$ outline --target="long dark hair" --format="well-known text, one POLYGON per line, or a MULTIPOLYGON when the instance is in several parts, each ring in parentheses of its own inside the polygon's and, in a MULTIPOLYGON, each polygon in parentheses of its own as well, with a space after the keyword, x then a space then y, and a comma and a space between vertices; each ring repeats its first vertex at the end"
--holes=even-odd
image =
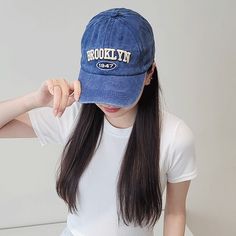
MULTIPOLYGON (((141 226, 145 225, 154 226, 156 222, 160 217, 162 209, 162 199, 160 179, 159 161, 160 157, 161 119, 161 111, 160 92, 162 93, 158 78, 158 73, 156 67, 149 85, 145 86, 142 94, 138 102, 138 108, 135 120, 128 142, 126 151, 121 164, 117 186, 117 196, 119 207, 118 218, 120 222, 120 213, 125 224, 127 225, 132 222, 141 226)), ((95 151, 99 147, 103 131, 104 114, 97 105, 92 104, 82 104, 80 115, 74 130, 71 134, 63 150, 62 155, 61 162, 57 172, 56 190, 58 194, 65 202, 68 206, 70 213, 77 211, 76 202, 76 198, 78 183, 82 174, 89 164, 95 151)))

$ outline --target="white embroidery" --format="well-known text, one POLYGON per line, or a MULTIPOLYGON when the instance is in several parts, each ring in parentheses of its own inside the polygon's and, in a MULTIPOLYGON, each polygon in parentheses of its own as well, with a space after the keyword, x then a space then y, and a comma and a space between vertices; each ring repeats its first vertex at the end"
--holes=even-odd
POLYGON ((87 52, 87 60, 90 61, 94 60, 103 59, 117 61, 122 61, 126 63, 128 63, 130 62, 131 52, 125 51, 125 50, 109 48, 98 48, 96 49, 92 49, 88 51, 87 52))
POLYGON ((112 70, 116 68, 118 66, 116 64, 112 62, 100 61, 101 62, 97 62, 96 67, 101 70, 112 70))

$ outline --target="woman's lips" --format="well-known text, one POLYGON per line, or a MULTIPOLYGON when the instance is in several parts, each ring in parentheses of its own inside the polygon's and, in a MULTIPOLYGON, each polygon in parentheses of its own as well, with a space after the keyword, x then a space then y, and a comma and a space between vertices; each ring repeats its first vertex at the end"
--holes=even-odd
POLYGON ((103 105, 104 110, 108 112, 117 112, 120 108, 104 107, 103 105))

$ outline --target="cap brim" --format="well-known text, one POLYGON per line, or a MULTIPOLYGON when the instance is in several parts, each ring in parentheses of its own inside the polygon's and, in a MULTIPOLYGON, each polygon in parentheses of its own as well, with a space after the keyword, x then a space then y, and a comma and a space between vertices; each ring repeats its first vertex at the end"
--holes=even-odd
POLYGON ((98 103, 111 105, 119 107, 124 107, 132 105, 136 101, 139 96, 144 83, 145 73, 137 75, 127 76, 121 76, 92 74, 86 72, 81 69, 79 75, 78 80, 80 80, 81 86, 81 92, 79 102, 84 103, 98 103))

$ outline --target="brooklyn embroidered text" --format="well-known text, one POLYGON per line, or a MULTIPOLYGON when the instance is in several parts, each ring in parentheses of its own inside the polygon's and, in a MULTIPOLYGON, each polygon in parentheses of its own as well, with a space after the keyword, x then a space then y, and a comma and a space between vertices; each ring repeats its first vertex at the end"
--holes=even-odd
POLYGON ((94 49, 87 51, 87 60, 90 61, 94 60, 103 59, 117 61, 122 61, 126 63, 128 63, 130 62, 131 52, 125 51, 125 50, 109 48, 101 48, 97 49, 94 49))

